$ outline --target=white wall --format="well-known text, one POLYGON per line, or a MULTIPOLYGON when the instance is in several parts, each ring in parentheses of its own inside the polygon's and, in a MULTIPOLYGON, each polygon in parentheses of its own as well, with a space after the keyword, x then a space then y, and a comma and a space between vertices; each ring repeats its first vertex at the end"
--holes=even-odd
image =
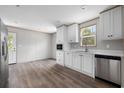
POLYGON ((8 31, 13 32, 15 32, 17 35, 17 63, 28 62, 41 59, 51 58, 51 34, 42 33, 42 32, 31 31, 24 29, 16 28, 12 27, 8 27, 8 31))
POLYGON ((52 58, 56 59, 56 33, 53 33, 52 36, 52 58))

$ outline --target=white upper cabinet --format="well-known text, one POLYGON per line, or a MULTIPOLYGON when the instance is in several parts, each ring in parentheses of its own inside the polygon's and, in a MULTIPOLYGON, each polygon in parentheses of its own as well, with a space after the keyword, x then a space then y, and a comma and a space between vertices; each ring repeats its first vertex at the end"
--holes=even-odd
POLYGON ((108 11, 101 14, 100 15, 100 29, 103 33, 103 40, 110 40, 119 39, 123 39, 123 35, 122 31, 123 33, 122 26, 122 19, 123 21, 122 16, 122 7, 120 6, 121 7, 117 7, 113 9, 109 10, 108 11))
POLYGON ((118 7, 114 9, 111 11, 111 20, 112 24, 111 29, 113 33, 112 35, 113 39, 120 39, 124 38, 123 35, 122 30, 123 32, 122 27, 122 19, 123 21, 122 16, 122 7, 118 7))
POLYGON ((104 13, 103 12, 100 16, 100 20, 101 24, 100 27, 101 25, 101 31, 103 31, 103 39, 108 40, 106 39, 110 39, 111 31, 111 27, 110 29, 111 23, 111 19, 110 15, 111 17, 111 13, 112 12, 108 11, 104 13))
POLYGON ((71 43, 79 42, 79 25, 77 24, 71 24, 73 25, 68 26, 68 42, 71 43))
POLYGON ((63 44, 64 40, 63 33, 65 29, 65 27, 63 25, 61 28, 60 26, 57 30, 57 39, 56 40, 57 44, 63 44))

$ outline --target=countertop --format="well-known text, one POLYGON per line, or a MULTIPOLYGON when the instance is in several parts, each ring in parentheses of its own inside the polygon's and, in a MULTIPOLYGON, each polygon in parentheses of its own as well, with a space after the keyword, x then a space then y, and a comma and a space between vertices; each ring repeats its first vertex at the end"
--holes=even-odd
POLYGON ((81 52, 93 54, 97 54, 106 55, 115 56, 124 57, 124 52, 121 50, 88 50, 88 52, 84 52, 84 50, 80 49, 70 49, 72 50, 67 50, 64 52, 81 52))

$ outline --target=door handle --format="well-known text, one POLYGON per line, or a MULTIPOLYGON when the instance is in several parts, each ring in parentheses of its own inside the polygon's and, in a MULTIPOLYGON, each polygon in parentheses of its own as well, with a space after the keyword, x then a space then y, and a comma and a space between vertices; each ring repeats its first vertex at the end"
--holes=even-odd
POLYGON ((5 52, 6 50, 5 55, 5 61, 7 59, 8 53, 8 47, 6 38, 4 38, 5 42, 5 49, 6 47, 5 52))
POLYGON ((2 43, 2 56, 5 56, 5 44, 3 40, 2 43))

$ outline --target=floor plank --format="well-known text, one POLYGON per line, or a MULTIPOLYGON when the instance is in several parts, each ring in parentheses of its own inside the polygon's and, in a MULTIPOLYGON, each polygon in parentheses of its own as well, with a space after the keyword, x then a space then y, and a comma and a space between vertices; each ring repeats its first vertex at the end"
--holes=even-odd
POLYGON ((82 74, 78 72, 65 67, 63 67, 57 64, 56 63, 54 60, 47 60, 43 61, 38 61, 26 63, 23 63, 11 65, 9 67, 9 87, 12 88, 112 88, 117 87, 104 81, 98 79, 94 79, 82 74))

